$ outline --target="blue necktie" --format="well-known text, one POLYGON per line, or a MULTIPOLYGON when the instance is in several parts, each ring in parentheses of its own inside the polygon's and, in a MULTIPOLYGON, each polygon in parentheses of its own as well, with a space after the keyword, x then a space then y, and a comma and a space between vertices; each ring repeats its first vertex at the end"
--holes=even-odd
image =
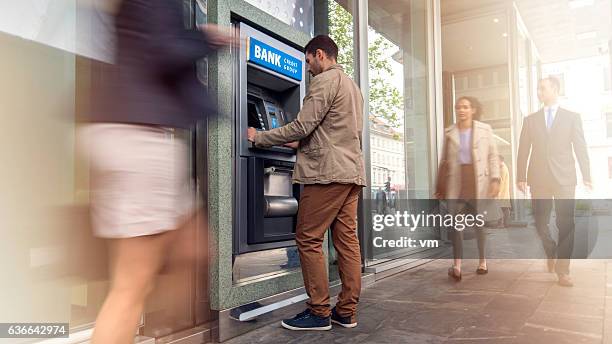
POLYGON ((552 126, 553 118, 552 114, 553 110, 554 109, 550 108, 547 110, 547 114, 546 123, 547 127, 549 130, 552 126))

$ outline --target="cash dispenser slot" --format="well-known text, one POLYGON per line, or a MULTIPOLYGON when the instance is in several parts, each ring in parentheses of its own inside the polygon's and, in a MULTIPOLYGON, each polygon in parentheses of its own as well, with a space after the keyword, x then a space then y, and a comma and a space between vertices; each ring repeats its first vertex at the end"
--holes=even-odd
POLYGON ((294 239, 296 219, 300 189, 299 185, 292 185, 293 163, 265 159, 249 158, 248 165, 248 183, 249 187, 248 212, 248 222, 250 227, 248 233, 248 244, 254 244, 282 241, 294 239))

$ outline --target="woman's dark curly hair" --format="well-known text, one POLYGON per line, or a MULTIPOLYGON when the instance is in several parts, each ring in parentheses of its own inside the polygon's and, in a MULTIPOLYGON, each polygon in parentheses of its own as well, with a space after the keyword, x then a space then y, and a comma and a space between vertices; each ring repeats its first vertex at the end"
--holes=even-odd
POLYGON ((458 103, 462 100, 467 100, 470 104, 470 105, 475 111, 473 116, 473 120, 480 120, 482 113, 482 105, 477 98, 469 96, 461 96, 463 97, 459 97, 456 101, 456 105, 458 103))

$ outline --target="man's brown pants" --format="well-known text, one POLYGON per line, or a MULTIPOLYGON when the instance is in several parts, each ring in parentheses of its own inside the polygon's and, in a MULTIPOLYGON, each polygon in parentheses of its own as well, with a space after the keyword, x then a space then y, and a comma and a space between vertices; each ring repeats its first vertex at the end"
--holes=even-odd
POLYGON ((342 290, 338 297, 336 308, 338 314, 344 317, 355 315, 361 288, 361 261, 359 241, 357 237, 357 210, 359 194, 362 187, 354 184, 337 184, 324 184, 306 185, 300 198, 296 236, 305 287, 310 298, 308 305, 312 313, 316 315, 326 317, 330 315, 330 306, 329 283, 327 271, 327 262, 323 253, 322 246, 327 229, 331 228, 333 244, 337 252, 339 272, 342 284, 342 290))

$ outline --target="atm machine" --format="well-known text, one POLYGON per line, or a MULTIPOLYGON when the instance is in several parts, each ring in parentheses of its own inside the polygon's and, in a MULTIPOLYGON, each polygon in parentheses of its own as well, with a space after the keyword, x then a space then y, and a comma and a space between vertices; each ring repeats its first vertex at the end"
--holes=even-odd
POLYGON ((258 148, 248 141, 246 135, 247 127, 254 127, 263 131, 282 126, 295 119, 301 107, 305 92, 304 69, 304 53, 242 22, 233 23, 239 30, 243 43, 238 53, 233 54, 234 69, 234 160, 235 171, 234 200, 234 232, 233 253, 236 255, 249 252, 286 247, 294 245, 296 219, 301 186, 292 184, 292 175, 296 157, 296 151, 288 147, 280 146, 268 148, 258 148))

